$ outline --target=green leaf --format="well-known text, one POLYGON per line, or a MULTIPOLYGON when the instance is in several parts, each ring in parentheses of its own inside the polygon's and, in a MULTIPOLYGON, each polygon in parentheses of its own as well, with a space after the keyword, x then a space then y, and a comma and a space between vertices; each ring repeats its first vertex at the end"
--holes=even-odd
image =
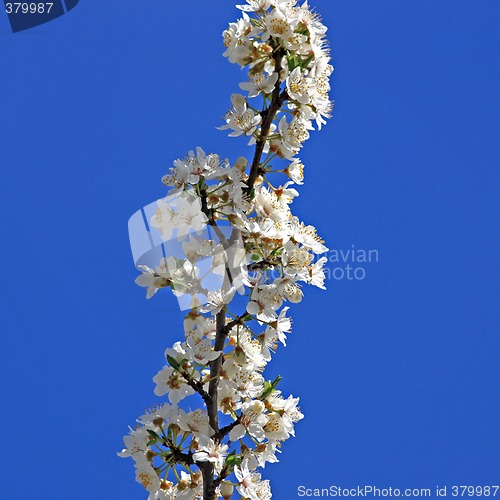
POLYGON ((236 456, 235 451, 228 456, 227 457, 225 462, 228 468, 234 468, 234 466, 239 465, 242 463, 243 457, 239 456, 236 456))
POLYGON ((272 382, 265 382, 264 385, 264 390, 261 395, 259 399, 264 400, 275 391, 277 386, 281 380, 282 378, 281 376, 277 376, 275 380, 272 382))
POLYGON ((172 368, 177 371, 180 371, 180 363, 175 360, 176 359, 169 355, 167 355, 167 361, 172 368))
POLYGON ((153 441, 158 441, 162 442, 163 440, 156 432, 150 429, 147 429, 148 434, 153 438, 153 441))
POLYGON ((304 60, 302 60, 300 64, 302 68, 306 68, 309 64, 311 62, 312 62, 315 57, 314 53, 313 55, 312 53, 309 57, 304 60))
POLYGON ((279 253, 282 253, 283 249, 283 247, 279 247, 277 248, 276 248, 271 252, 270 257, 273 257, 279 253))
POLYGON ((292 71, 300 65, 300 58, 298 62, 295 56, 289 56, 288 58, 288 62, 289 70, 292 71))

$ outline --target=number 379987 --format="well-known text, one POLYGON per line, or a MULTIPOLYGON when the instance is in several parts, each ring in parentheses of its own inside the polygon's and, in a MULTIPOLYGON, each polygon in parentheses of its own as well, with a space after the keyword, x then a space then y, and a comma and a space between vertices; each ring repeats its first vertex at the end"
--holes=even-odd
POLYGON ((7 14, 49 14, 54 4, 55 3, 43 2, 32 3, 26 2, 15 2, 11 3, 6 3, 6 10, 7 14))

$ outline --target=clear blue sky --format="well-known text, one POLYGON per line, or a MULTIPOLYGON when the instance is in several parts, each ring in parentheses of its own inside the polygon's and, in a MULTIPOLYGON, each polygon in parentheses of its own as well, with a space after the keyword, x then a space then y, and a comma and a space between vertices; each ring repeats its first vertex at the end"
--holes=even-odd
MULTIPOLYGON (((368 266, 364 281, 329 281, 329 291, 307 290, 304 302, 294 308, 294 336, 270 366, 271 374, 283 374, 282 390, 301 397, 306 419, 297 425, 297 438, 286 443, 281 463, 267 468, 277 500, 296 498, 297 487, 370 484, 405 488, 458 484, 498 484, 500 460, 500 403, 499 136, 498 115, 500 3, 496 0, 313 0, 329 28, 333 44, 335 116, 326 128, 308 142, 302 156, 306 166, 306 182, 295 205, 300 216, 317 226, 331 248, 378 249, 381 260, 368 266)), ((235 160, 247 146, 215 129, 245 74, 222 58, 221 31, 238 14, 231 1, 203 2, 84 0, 70 13, 49 24, 16 35, 10 33, 6 15, 0 12, 0 208, 2 273, 0 379, 2 408, 0 419, 0 497, 11 500, 142 499, 146 495, 134 481, 132 463, 115 457, 127 428, 146 406, 156 402, 151 379, 162 365, 163 349, 182 337, 181 320, 174 298, 163 293, 150 302, 133 282, 136 275, 128 245, 127 220, 133 212, 164 194, 160 179, 173 160, 198 145, 235 160)))

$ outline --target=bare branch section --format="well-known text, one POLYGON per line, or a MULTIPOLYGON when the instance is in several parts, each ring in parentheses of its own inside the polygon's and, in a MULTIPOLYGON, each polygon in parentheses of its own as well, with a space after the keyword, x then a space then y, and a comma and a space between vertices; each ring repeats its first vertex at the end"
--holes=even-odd
MULTIPOLYGON (((210 399, 210 406, 207 408, 211 427, 216 434, 219 430, 218 413, 218 406, 217 393, 218 389, 220 372, 222 367, 223 359, 223 353, 215 360, 211 362, 210 371, 209 393, 210 399)), ((226 319, 226 312, 223 310, 216 315, 216 328, 217 330, 214 348, 215 351, 222 351, 227 337, 227 331, 225 327, 226 319)))
POLYGON ((202 382, 195 380, 191 377, 190 377, 188 373, 181 371, 181 376, 185 379, 187 384, 196 392, 202 397, 206 405, 210 404, 210 397, 209 395, 204 389, 202 382))
POLYGON ((219 442, 225 437, 239 424, 241 420, 241 416, 239 416, 234 422, 220 429, 213 437, 213 439, 219 442))
POLYGON ((216 491, 217 485, 214 480, 214 469, 213 465, 209 462, 199 462, 197 464, 200 469, 202 473, 203 483, 203 500, 216 500, 216 491))

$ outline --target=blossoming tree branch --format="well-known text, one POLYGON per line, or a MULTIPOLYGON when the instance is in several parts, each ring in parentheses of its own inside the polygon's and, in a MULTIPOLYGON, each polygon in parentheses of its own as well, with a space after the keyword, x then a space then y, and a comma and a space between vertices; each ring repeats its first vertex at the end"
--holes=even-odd
POLYGON ((178 161, 162 181, 170 188, 166 197, 158 202, 149 224, 161 236, 163 252, 156 265, 139 264, 142 274, 135 281, 146 289, 149 299, 161 288, 170 288, 187 314, 183 322, 185 338, 165 351, 166 364, 154 378, 156 396, 168 396, 169 401, 148 410, 124 439, 126 448, 119 455, 134 459, 137 480, 149 491, 149 499, 233 499, 265 500, 271 498, 270 481, 261 479, 260 469, 276 461, 283 443, 294 434, 294 424, 303 418, 298 406, 298 398, 284 396, 278 388, 280 379, 266 380, 263 372, 280 344, 285 345, 292 324, 288 304, 302 301, 302 283, 324 288, 324 258, 315 258, 328 250, 313 228, 292 215, 290 207, 299 192, 292 186, 303 184, 303 166, 297 155, 315 126, 320 129, 332 112, 329 80, 333 70, 325 37, 327 29, 306 2, 299 6, 296 0, 250 0, 238 7, 244 14, 223 33, 226 58, 248 70, 248 81, 240 84, 243 94, 234 94, 223 127, 234 137, 246 136, 252 152, 233 163, 199 149, 178 161))

